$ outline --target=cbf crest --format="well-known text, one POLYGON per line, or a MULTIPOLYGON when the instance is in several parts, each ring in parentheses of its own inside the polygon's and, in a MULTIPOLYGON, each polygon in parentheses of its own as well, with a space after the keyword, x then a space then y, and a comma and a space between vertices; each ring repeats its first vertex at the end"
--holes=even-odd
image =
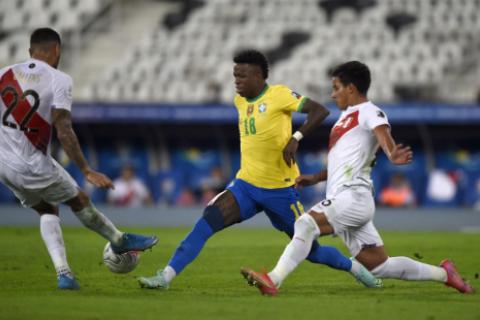
POLYGON ((266 103, 261 103, 259 106, 259 113, 263 113, 267 110, 267 106, 266 103))
POLYGON ((247 110, 247 117, 251 116, 253 113, 254 109, 254 105, 253 104, 249 104, 251 105, 248 105, 247 110))

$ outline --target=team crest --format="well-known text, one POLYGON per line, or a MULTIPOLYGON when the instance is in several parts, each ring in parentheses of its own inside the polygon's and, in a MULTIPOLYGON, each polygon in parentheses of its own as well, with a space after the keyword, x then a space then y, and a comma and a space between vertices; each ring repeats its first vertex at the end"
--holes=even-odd
POLYGON ((264 113, 266 111, 267 107, 265 103, 261 103, 259 106, 259 108, 258 108, 260 113, 264 113))
POLYGON ((292 96, 298 99, 302 98, 302 94, 301 96, 299 93, 292 91, 291 92, 292 96))
POLYGON ((249 116, 253 114, 254 109, 254 105, 253 104, 249 104, 251 105, 248 105, 247 110, 247 116, 249 116))

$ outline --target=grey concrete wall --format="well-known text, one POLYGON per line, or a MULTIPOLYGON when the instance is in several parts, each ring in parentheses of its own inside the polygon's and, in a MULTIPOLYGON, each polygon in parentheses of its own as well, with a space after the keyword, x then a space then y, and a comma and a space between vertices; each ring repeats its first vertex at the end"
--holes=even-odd
MULTIPOLYGON (((375 224, 379 229, 388 230, 438 230, 472 232, 480 232, 480 212, 467 209, 389 209, 379 208, 375 217, 375 224)), ((99 206, 100 210, 106 214, 114 223, 120 226, 159 227, 191 227, 202 213, 203 208, 173 208, 161 207, 130 209, 116 208, 104 206, 99 206)), ((23 208, 18 205, 12 206, 0 206, 0 225, 23 226, 38 225, 38 215, 32 210, 23 208)), ((270 223, 264 214, 260 214, 248 221, 242 223, 239 227, 261 228, 270 227, 270 223)), ((80 226, 80 223, 67 207, 62 207, 61 211, 62 225, 80 226)))

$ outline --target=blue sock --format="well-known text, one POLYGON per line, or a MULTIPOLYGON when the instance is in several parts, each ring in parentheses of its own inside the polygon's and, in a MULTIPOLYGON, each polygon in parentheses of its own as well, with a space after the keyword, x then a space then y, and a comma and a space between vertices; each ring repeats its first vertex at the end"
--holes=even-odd
POLYGON ((199 219, 192 230, 182 242, 175 252, 168 264, 170 266, 174 269, 177 275, 189 264, 196 258, 204 246, 206 242, 214 233, 214 232, 203 216, 201 219, 199 219))
POLYGON ((327 265, 332 268, 346 271, 350 271, 352 266, 351 260, 343 255, 339 250, 334 247, 330 246, 320 246, 318 242, 314 241, 312 245, 312 248, 307 258, 310 262, 327 265))

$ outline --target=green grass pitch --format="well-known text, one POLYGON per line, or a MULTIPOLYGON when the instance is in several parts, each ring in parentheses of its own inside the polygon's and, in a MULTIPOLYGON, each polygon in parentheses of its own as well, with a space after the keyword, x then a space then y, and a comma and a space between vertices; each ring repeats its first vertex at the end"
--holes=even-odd
MULTIPOLYGON (((176 246, 189 230, 185 229, 133 229, 132 231, 158 235, 160 240, 154 251, 143 253, 140 265, 130 275, 111 274, 100 261, 105 241, 84 228, 65 228, 64 233, 70 265, 76 274, 82 287, 80 291, 67 292, 56 289, 56 278, 37 228, 1 227, 0 232, 0 319, 133 319, 137 320, 158 319, 354 319, 423 319, 427 320, 448 319, 480 319, 480 294, 463 295, 438 283, 385 280, 385 288, 378 290, 364 288, 348 274, 306 262, 301 265, 283 285, 280 295, 274 298, 261 296, 256 288, 247 286, 239 271, 241 266, 271 269, 288 241, 281 233, 267 229, 242 229, 236 228, 219 233, 210 240, 196 261, 175 280, 168 291, 140 289, 136 281, 139 275, 152 275, 156 269, 165 265, 176 246)), ((475 286, 480 289, 480 234, 432 232, 384 232, 384 240, 391 255, 403 255, 420 258, 424 262, 437 264, 447 256, 453 259, 462 273, 475 286)), ((334 245, 346 252, 339 238, 323 238, 321 243, 334 245)))

